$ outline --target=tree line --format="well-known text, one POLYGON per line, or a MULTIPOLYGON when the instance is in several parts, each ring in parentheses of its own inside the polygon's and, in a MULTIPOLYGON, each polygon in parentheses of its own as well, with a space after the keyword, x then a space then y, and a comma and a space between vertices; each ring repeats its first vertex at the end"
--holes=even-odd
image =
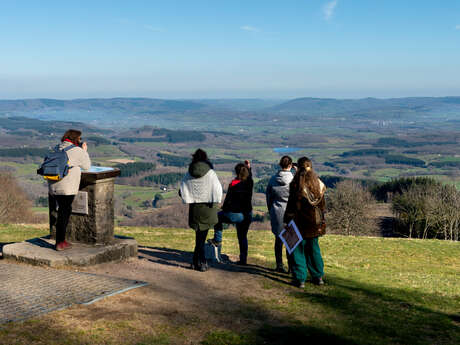
POLYGON ((206 136, 202 133, 197 131, 173 130, 163 129, 153 129, 151 137, 125 137, 119 138, 120 141, 127 142, 168 142, 172 143, 193 142, 202 142, 206 140, 206 136))
MULTIPOLYGON (((346 158, 353 157, 370 156, 374 156, 379 157, 384 159, 386 164, 400 164, 414 166, 418 167, 422 167, 426 166, 426 161, 417 158, 413 158, 400 154, 392 154, 389 150, 383 149, 359 149, 345 152, 340 155, 341 157, 346 158)), ((347 160, 342 160, 341 163, 347 163, 347 160)), ((328 161, 329 165, 332 163, 328 161)))
POLYGON ((132 162, 134 163, 121 164, 117 164, 115 167, 120 169, 120 177, 129 177, 137 175, 144 172, 156 170, 156 165, 155 163, 147 162, 132 162))
POLYGON ((38 157, 43 157, 47 155, 50 151, 50 149, 48 148, 7 148, 3 149, 0 149, 0 156, 5 157, 25 157, 29 156, 38 157))

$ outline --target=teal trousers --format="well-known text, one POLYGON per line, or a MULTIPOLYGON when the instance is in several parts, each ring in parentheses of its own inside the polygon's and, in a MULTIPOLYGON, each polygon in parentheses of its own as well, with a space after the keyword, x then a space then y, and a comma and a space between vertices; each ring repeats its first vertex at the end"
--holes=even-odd
POLYGON ((321 278, 324 274, 324 265, 318 241, 318 237, 314 238, 308 238, 303 240, 296 248, 291 255, 293 267, 292 266, 293 276, 298 282, 305 282, 307 278, 309 272, 312 278, 321 278))

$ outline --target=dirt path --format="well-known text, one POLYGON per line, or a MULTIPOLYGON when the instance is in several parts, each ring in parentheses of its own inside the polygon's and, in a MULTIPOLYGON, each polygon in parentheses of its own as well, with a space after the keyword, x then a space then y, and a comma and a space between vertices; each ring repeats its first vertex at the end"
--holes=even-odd
MULTIPOLYGON (((215 264, 206 273, 190 270, 191 253, 172 249, 145 247, 139 247, 139 258, 120 263, 103 264, 84 269, 85 272, 89 272, 145 281, 150 285, 105 299, 92 305, 87 309, 77 308, 75 317, 90 321, 109 318, 113 321, 129 318, 137 318, 141 324, 153 326, 161 324, 169 328, 180 328, 186 325, 188 335, 181 334, 176 341, 188 344, 197 342, 209 331, 225 328, 243 332, 271 322, 280 324, 280 316, 270 313, 250 301, 254 300, 275 298, 278 293, 286 294, 285 290, 267 288, 267 283, 280 282, 289 289, 289 275, 276 273, 271 269, 253 265, 241 267, 231 264, 215 264)), ((234 256, 231 261, 237 261, 234 256)))

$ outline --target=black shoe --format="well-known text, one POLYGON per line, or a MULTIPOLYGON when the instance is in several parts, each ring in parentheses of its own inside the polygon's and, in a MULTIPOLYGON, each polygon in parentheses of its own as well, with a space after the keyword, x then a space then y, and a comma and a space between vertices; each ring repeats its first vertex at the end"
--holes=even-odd
POLYGON ((204 272, 208 270, 208 265, 206 264, 191 264, 190 269, 202 272, 204 272))
POLYGON ((285 273, 288 273, 285 269, 283 265, 279 265, 281 266, 277 266, 275 270, 275 272, 287 274, 285 273))
POLYGON ((323 285, 325 284, 322 278, 323 277, 318 277, 320 278, 314 278, 312 279, 312 283, 315 285, 323 285))
POLYGON ((247 266, 247 262, 246 261, 242 261, 240 260, 238 261, 234 264, 241 266, 247 266))

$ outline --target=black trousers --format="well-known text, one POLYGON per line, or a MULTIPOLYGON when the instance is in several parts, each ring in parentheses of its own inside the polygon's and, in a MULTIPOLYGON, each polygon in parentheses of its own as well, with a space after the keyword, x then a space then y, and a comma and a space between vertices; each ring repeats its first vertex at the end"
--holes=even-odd
POLYGON ((205 250, 205 244, 208 233, 209 230, 202 231, 198 230, 196 230, 195 246, 193 258, 193 265, 198 268, 202 266, 202 265, 206 265, 205 250))
POLYGON ((57 202, 58 206, 57 218, 56 223, 56 244, 64 241, 66 236, 66 231, 69 220, 72 210, 72 203, 76 195, 50 195, 49 198, 54 198, 55 202, 57 202))
POLYGON ((247 263, 248 251, 248 241, 247 236, 250 225, 252 221, 252 213, 248 213, 250 214, 244 214, 244 219, 242 222, 238 223, 235 224, 237 232, 237 235, 239 244, 240 254, 240 262, 245 264, 247 263))
POLYGON ((275 236, 275 246, 274 246, 276 262, 277 267, 281 267, 283 266, 282 253, 283 247, 283 243, 281 239, 276 235, 275 236))
MULTIPOLYGON (((275 251, 276 264, 277 268, 279 267, 283 267, 282 253, 284 244, 283 243, 279 236, 275 235, 275 243, 274 247, 275 251)), ((290 271, 292 267, 292 259, 288 252, 286 248, 286 257, 288 261, 288 267, 290 271)))

